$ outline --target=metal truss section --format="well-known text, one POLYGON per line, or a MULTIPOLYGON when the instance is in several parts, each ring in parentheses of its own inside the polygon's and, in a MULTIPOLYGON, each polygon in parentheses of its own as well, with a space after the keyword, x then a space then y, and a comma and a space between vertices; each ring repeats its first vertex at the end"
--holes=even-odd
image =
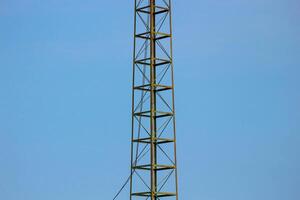
POLYGON ((132 105, 132 128, 131 153, 130 200, 139 199, 153 200, 168 199, 178 199, 177 167, 176 150, 176 133, 175 124, 174 87, 172 49, 171 0, 135 0, 134 43, 133 68, 132 105))

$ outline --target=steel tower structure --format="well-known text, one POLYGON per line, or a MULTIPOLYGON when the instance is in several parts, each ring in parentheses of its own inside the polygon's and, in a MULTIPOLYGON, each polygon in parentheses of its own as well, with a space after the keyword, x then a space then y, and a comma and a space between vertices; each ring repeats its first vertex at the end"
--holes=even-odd
POLYGON ((178 200, 177 170, 176 151, 175 115, 174 102, 174 89, 172 47, 171 0, 135 0, 134 13, 134 48, 133 65, 132 110, 132 129, 131 152, 130 200, 136 199, 157 200, 164 198, 178 200))

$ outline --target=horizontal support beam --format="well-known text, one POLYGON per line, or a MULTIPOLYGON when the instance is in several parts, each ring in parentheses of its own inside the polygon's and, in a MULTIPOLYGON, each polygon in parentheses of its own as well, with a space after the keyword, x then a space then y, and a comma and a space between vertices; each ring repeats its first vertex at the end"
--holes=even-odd
MULTIPOLYGON (((154 58, 155 62, 154 66, 158 66, 167 64, 171 64, 173 62, 170 60, 158 58, 154 58)), ((136 64, 146 65, 150 66, 151 64, 151 58, 144 58, 146 59, 142 59, 136 60, 133 62, 136 64)))
MULTIPOLYGON (((154 39, 155 40, 161 40, 167 38, 169 38, 173 35, 169 34, 164 34, 162 35, 156 35, 154 39)), ((135 36, 135 37, 147 40, 150 40, 151 39, 150 36, 140 35, 142 34, 138 34, 136 35, 135 36)))
MULTIPOLYGON (((154 115, 153 118, 156 118, 169 117, 174 115, 173 112, 168 112, 154 111, 154 115)), ((151 115, 151 111, 144 111, 142 112, 138 112, 134 113, 134 116, 147 117, 149 117, 150 119, 151 115)))
POLYGON ((144 138, 136 139, 132 140, 132 142, 141 143, 145 143, 149 144, 153 141, 155 144, 159 144, 170 143, 175 141, 174 139, 164 138, 155 138, 151 139, 149 136, 148 138, 144 138))
MULTIPOLYGON (((157 6, 155 4, 154 8, 155 6, 155 10, 154 15, 156 15, 168 12, 170 11, 170 9, 165 7, 157 6)), ((148 6, 144 6, 142 7, 136 8, 136 12, 146 13, 147 14, 151 14, 150 8, 152 7, 149 4, 148 6)))
MULTIPOLYGON (((168 192, 157 192, 153 195, 156 197, 165 197, 176 196, 176 193, 168 192)), ((151 192, 139 192, 135 193, 131 193, 132 196, 149 197, 151 197, 151 192)))
MULTIPOLYGON (((172 35, 167 33, 159 32, 154 32, 155 36, 154 40, 159 40, 167 38, 171 38, 172 35)), ((150 40, 151 38, 149 34, 151 33, 149 32, 143 32, 145 33, 140 33, 135 35, 136 38, 147 39, 145 40, 150 40)))
MULTIPOLYGON (((153 86, 152 86, 154 91, 158 92, 168 90, 170 90, 174 88, 171 86, 162 85, 158 84, 153 84, 153 86)), ((144 85, 136 86, 134 88, 135 90, 150 91, 152 90, 151 85, 152 84, 148 84, 144 85)))
MULTIPOLYGON (((153 170, 158 171, 165 170, 169 170, 177 168, 173 165, 154 165, 153 168, 153 170)), ((151 164, 147 165, 141 165, 131 167, 134 169, 143 170, 151 170, 151 164)))

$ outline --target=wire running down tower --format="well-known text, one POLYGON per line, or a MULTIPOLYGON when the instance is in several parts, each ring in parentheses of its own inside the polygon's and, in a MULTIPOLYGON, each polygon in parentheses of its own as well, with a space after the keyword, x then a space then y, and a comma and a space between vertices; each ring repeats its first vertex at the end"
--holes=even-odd
POLYGON ((132 114, 131 168, 130 185, 130 200, 137 199, 141 199, 158 200, 164 198, 178 200, 177 170, 176 151, 175 116, 174 101, 174 85, 173 72, 172 45, 171 0, 135 0, 134 44, 133 73, 132 114))

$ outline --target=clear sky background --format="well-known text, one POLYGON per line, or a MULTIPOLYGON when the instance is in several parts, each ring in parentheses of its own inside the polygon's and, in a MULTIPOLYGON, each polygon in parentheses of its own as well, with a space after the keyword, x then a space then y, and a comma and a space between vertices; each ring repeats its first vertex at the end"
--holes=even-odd
MULTIPOLYGON (((130 160, 130 129, 133 28, 133 0, 115 0, 0 0, 0 200, 110 200, 128 175, 130 160)), ((300 194, 300 4, 299 0, 173 0, 174 51, 177 121, 180 200, 300 200, 300 194)), ((126 190, 121 199, 129 199, 126 190)))

